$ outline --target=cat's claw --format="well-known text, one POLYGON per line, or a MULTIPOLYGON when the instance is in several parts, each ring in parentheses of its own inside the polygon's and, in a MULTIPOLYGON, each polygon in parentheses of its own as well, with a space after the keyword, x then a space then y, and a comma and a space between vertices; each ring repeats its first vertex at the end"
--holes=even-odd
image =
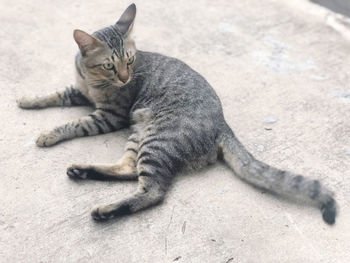
POLYGON ((87 177, 87 172, 82 169, 71 167, 67 169, 67 174, 70 178, 75 179, 86 179, 87 177))
POLYGON ((60 140, 58 136, 54 134, 50 133, 44 133, 40 135, 36 141, 36 145, 40 147, 49 147, 56 144, 60 140))

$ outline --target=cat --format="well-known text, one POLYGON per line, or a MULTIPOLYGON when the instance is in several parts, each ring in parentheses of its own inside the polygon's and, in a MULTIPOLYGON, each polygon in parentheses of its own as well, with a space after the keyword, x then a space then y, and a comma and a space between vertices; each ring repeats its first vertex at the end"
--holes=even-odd
POLYGON ((337 207, 333 192, 318 181, 296 174, 274 168, 254 158, 238 140, 224 119, 221 103, 214 90, 204 78, 180 60, 154 53, 137 50, 131 35, 136 14, 136 4, 131 4, 124 12, 116 24, 97 31, 91 35, 81 30, 75 30, 73 36, 80 50, 75 58, 76 74, 76 84, 52 95, 33 98, 21 98, 18 102, 18 106, 24 109, 35 109, 53 106, 66 106, 89 105, 95 109, 91 114, 41 134, 35 143, 40 147, 48 147, 63 141, 77 137, 98 135, 116 131, 130 126, 133 132, 127 141, 124 154, 117 163, 109 165, 87 165, 75 164, 67 169, 68 177, 75 179, 115 180, 121 179, 138 180, 138 188, 136 193, 116 203, 94 207, 90 213, 95 220, 105 220, 122 215, 131 214, 157 204, 163 200, 173 178, 179 171, 188 168, 198 169, 214 163, 219 159, 223 160, 238 177, 251 184, 287 198, 307 201, 320 209, 325 223, 335 224, 337 207))

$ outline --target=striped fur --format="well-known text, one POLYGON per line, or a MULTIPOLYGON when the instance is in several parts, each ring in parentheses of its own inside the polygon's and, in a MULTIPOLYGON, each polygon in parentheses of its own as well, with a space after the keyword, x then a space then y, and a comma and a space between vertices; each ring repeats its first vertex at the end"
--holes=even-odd
POLYGON ((116 24, 98 31, 91 35, 79 30, 74 31, 74 38, 80 49, 75 61, 76 69, 76 82, 75 86, 49 96, 31 99, 25 98, 19 100, 18 105, 23 108, 40 108, 56 106, 90 105, 95 109, 91 114, 80 119, 55 128, 51 131, 40 135, 37 141, 38 146, 44 147, 53 145, 61 141, 84 136, 89 136, 111 132, 131 125, 132 133, 127 142, 124 155, 116 164, 106 165, 99 164, 93 165, 74 164, 67 169, 68 176, 74 179, 115 180, 124 179, 138 179, 139 185, 136 193, 118 202, 108 205, 97 206, 92 211, 93 219, 102 220, 139 211, 162 201, 173 178, 181 169, 197 169, 216 162, 217 158, 223 159, 238 176, 249 183, 286 197, 307 201, 321 209, 325 223, 334 224, 336 214, 336 205, 332 192, 319 182, 300 175, 276 169, 255 159, 239 142, 225 122, 220 101, 213 89, 203 77, 179 60, 154 53, 137 51, 131 36, 136 10, 135 5, 130 5, 116 24))
POLYGON ((245 181, 259 187, 267 190, 273 193, 286 197, 290 199, 306 201, 320 208, 325 222, 329 224, 335 224, 336 208, 336 203, 334 199, 333 194, 330 190, 321 184, 319 180, 310 179, 304 176, 292 173, 291 172, 277 169, 255 159, 244 147, 237 139, 229 127, 225 125, 224 131, 220 139, 219 150, 226 163, 234 170, 235 174, 245 181))
POLYGON ((57 106, 87 106, 91 105, 91 102, 76 88, 72 86, 68 86, 65 90, 46 96, 39 97, 35 98, 21 98, 18 102, 19 107, 26 109, 36 109, 57 106))

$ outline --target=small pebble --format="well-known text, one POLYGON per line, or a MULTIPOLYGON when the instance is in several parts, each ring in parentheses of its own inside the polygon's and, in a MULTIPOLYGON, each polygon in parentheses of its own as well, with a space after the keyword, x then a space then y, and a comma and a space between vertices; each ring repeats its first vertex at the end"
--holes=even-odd
POLYGON ((276 122, 277 122, 278 119, 276 119, 278 118, 272 115, 269 115, 267 116, 263 119, 263 123, 268 124, 272 124, 276 122))
POLYGON ((257 148, 257 149, 259 152, 263 152, 265 149, 266 148, 262 145, 258 145, 257 148))
POLYGON ((24 147, 26 147, 30 146, 35 145, 35 141, 33 138, 30 142, 29 140, 25 145, 24 143, 24 147))
POLYGON ((342 100, 343 102, 348 103, 350 102, 350 92, 346 91, 338 91, 334 92, 335 97, 336 97, 342 100))

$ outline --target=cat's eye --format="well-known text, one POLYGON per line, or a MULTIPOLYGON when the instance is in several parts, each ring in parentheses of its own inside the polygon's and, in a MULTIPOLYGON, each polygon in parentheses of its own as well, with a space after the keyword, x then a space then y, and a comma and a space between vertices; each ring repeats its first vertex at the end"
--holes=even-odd
POLYGON ((109 62, 107 62, 103 64, 103 68, 107 70, 113 70, 114 68, 114 64, 109 62))
POLYGON ((135 57, 136 56, 133 56, 129 58, 127 64, 129 66, 134 63, 135 57))

